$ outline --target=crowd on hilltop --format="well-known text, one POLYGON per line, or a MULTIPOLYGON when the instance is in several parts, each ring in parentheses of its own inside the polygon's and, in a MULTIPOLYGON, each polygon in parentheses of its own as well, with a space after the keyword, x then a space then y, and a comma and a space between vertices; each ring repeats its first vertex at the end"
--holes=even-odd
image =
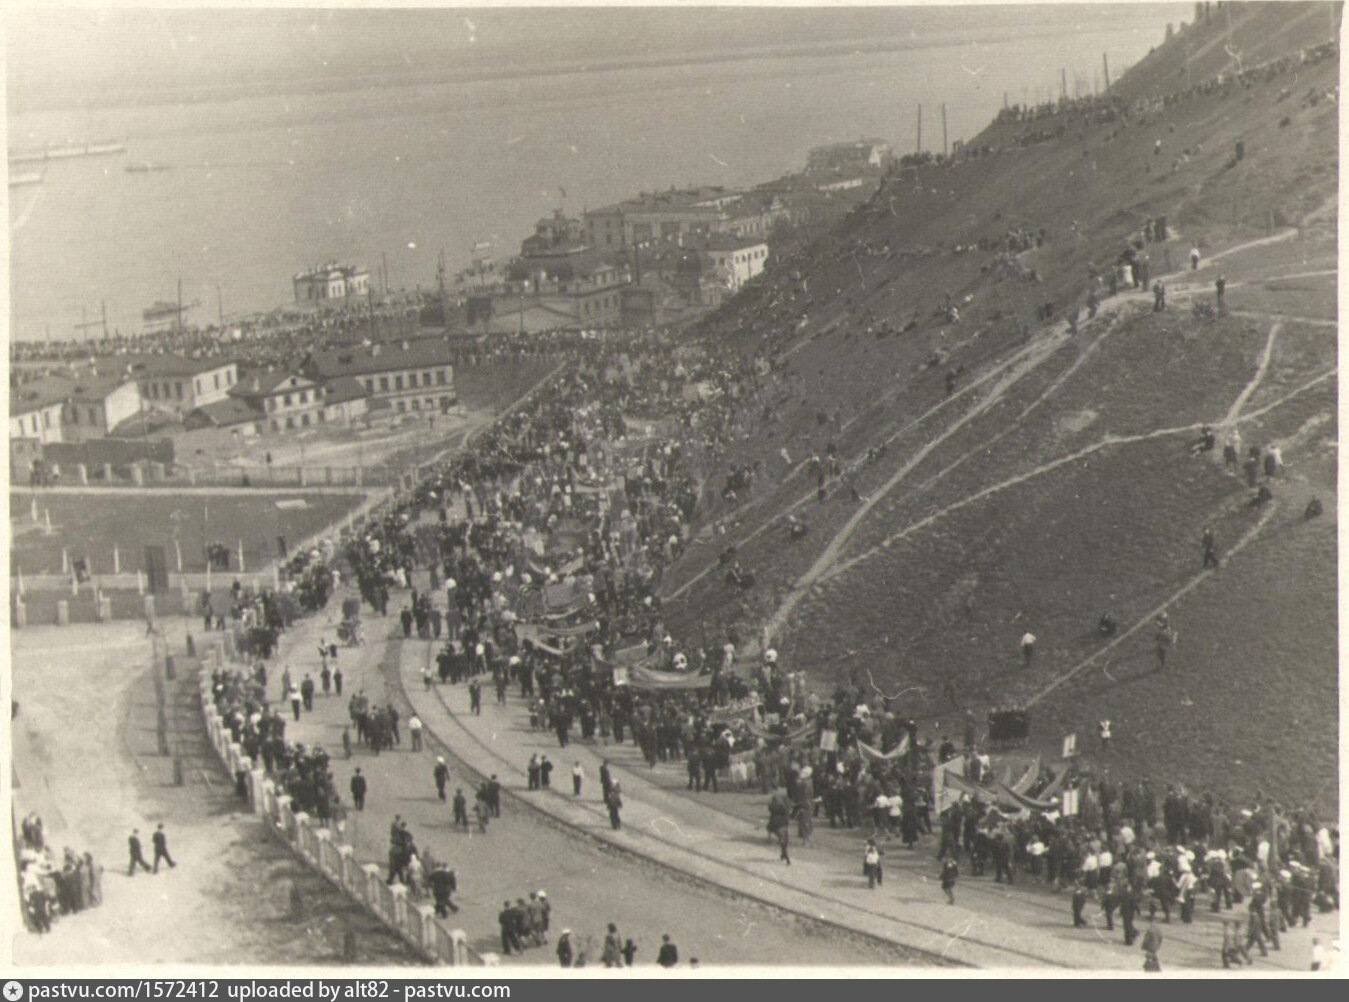
POLYGON ((1083 127, 1120 121, 1129 124, 1144 124, 1148 118, 1198 98, 1215 96, 1228 97, 1237 92, 1310 67, 1338 56, 1338 41, 1330 41, 1251 66, 1224 71, 1186 87, 1157 96, 1127 99, 1114 94, 1089 95, 1062 99, 1031 106, 1013 105, 1001 109, 994 120, 999 123, 1038 126, 1018 132, 1016 141, 1023 146, 1060 138, 1074 125, 1083 127))
POLYGON ((411 336, 417 329, 418 307, 410 302, 390 301, 377 306, 353 305, 328 308, 318 311, 279 310, 246 318, 233 323, 175 327, 129 334, 114 333, 105 338, 10 342, 10 362, 48 361, 71 364, 94 358, 138 354, 175 354, 199 357, 246 357, 252 365, 296 363, 308 352, 349 345, 371 337, 386 339, 411 336))
POLYGON ((88 851, 82 855, 67 846, 59 857, 48 841, 43 821, 36 813, 30 813, 22 819, 15 848, 24 919, 29 928, 39 933, 51 932, 53 921, 62 915, 71 915, 102 903, 102 868, 88 851))

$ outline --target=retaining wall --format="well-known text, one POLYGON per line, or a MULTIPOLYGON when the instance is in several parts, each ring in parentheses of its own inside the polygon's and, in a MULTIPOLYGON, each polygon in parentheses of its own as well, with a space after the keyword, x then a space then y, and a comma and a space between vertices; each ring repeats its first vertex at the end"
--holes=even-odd
POLYGON ((303 812, 293 812, 290 797, 279 790, 258 765, 244 754, 214 705, 211 674, 227 665, 225 646, 215 640, 203 654, 203 666, 200 676, 202 709, 207 733, 222 763, 235 778, 242 772, 252 810, 296 855, 387 926, 432 963, 451 966, 490 966, 493 958, 480 955, 469 947, 465 931, 448 927, 429 905, 408 899, 405 886, 386 884, 377 864, 359 864, 352 848, 337 829, 321 827, 303 812))

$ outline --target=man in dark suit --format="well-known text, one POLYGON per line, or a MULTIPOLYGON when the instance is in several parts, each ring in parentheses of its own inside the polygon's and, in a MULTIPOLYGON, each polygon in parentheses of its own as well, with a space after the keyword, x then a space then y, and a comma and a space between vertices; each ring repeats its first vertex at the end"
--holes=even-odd
POLYGON ((133 830, 128 840, 130 860, 128 876, 133 876, 138 865, 148 872, 152 872, 150 865, 143 858, 142 846, 137 830, 133 830))
POLYGON ((355 809, 359 811, 363 811, 368 786, 366 778, 362 774, 359 766, 350 780, 350 789, 355 809))
POLYGON ((602 791, 602 799, 607 803, 611 791, 614 786, 609 762, 606 758, 602 764, 599 772, 602 791))
POLYGON ((678 951, 676 945, 672 943, 668 934, 663 934, 662 939, 662 944, 659 951, 657 963, 664 968, 674 968, 678 963, 678 951))
POLYGON ((439 799, 442 802, 446 801, 446 789, 449 777, 449 769, 443 757, 437 757, 436 764, 433 771, 434 779, 439 799))
POLYGON ((163 830, 163 824, 159 823, 152 837, 154 852, 153 872, 157 873, 161 859, 167 862, 170 868, 175 868, 176 864, 172 859, 168 851, 166 835, 163 830))

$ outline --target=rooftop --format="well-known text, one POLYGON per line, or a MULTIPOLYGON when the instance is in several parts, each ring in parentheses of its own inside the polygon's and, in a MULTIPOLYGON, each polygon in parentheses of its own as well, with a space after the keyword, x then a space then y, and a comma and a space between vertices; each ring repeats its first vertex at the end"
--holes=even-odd
POLYGON ((171 354, 143 354, 125 356, 119 360, 135 377, 160 376, 164 377, 179 376, 192 376, 225 368, 230 365, 236 364, 234 359, 220 356, 193 357, 171 354))
POLYGON ((11 417, 29 413, 51 406, 62 404, 70 395, 75 385, 73 380, 57 376, 47 376, 11 388, 9 407, 11 417))
POLYGON ((364 398, 370 395, 362 383, 352 376, 340 376, 328 383, 325 388, 324 397, 325 404, 330 405, 344 403, 352 400, 364 398))
POLYGON ((454 353, 449 343, 443 337, 431 337, 399 342, 393 341, 355 347, 346 347, 309 353, 302 367, 304 371, 326 381, 345 375, 360 375, 407 369, 452 364, 454 353))
POLYGON ((263 416, 260 410, 241 399, 233 398, 225 398, 196 408, 185 417, 185 422, 190 419, 194 425, 199 421, 217 427, 225 427, 257 421, 263 416))
POLYGON ((265 396, 277 392, 289 380, 294 379, 303 380, 306 387, 312 384, 311 380, 296 369, 286 368, 252 370, 240 373, 238 381, 228 392, 235 397, 265 396))

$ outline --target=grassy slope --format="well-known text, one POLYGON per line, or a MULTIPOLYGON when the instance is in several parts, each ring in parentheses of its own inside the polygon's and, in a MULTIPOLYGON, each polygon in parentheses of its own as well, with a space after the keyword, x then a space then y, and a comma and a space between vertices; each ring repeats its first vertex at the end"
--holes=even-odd
MULTIPOLYGON (((1182 233, 1166 247, 1150 246, 1154 274, 1182 264, 1192 243, 1209 253, 1307 219, 1300 238, 1224 259, 1233 309, 1334 318, 1334 277, 1272 278, 1334 268, 1335 107, 1298 107, 1307 87, 1334 85, 1339 67, 1332 61, 1231 95, 1199 98, 1117 133, 1113 126, 1071 126, 1065 138, 899 179, 799 261, 716 318, 720 334, 748 351, 774 352, 796 343, 767 394, 775 416, 751 415, 727 462, 765 464, 752 505, 710 505, 729 533, 692 550, 665 582, 669 593, 704 569, 725 542, 736 542, 762 584, 736 596, 712 573, 669 606, 674 625, 714 638, 731 625, 752 636, 858 506, 841 491, 801 505, 812 535, 792 545, 777 526, 741 542, 812 491, 805 476, 785 477, 784 446, 795 462, 832 440, 849 459, 886 440, 887 454, 857 474, 858 489, 868 495, 909 462, 914 466, 860 524, 839 555, 845 562, 920 522, 921 526, 806 595, 777 645, 820 686, 869 672, 887 692, 918 684, 904 706, 934 723, 960 707, 982 707, 1031 695, 1101 646, 1091 627, 1105 608, 1129 626, 1196 575, 1199 530, 1211 521, 1227 547, 1257 522, 1242 482, 1184 448, 1193 432, 1106 448, 970 503, 970 496, 1104 439, 1220 420, 1254 374, 1273 319, 1249 314, 1201 326, 1181 304, 1157 318, 1142 306, 1097 322, 1001 387, 1001 398, 988 402, 996 379, 965 389, 1025 345, 1017 326, 1040 302, 1080 298, 1087 261, 1107 262, 1146 215, 1165 213, 1182 233), (952 253, 952 247, 1014 227, 1047 228, 1051 242, 1021 257, 1043 282, 1000 281, 984 271, 990 255, 952 253), (1028 675, 1016 666, 1016 640, 1028 624, 1041 637, 1037 664, 1028 675), (945 328, 930 316, 946 291, 963 301, 963 323, 945 328), (868 330, 917 315, 919 330, 883 338, 868 330), (962 365, 958 396, 944 403, 943 374, 962 365), (1223 166, 1237 138, 1245 139, 1247 159, 1235 170, 1223 166), (1169 158, 1185 147, 1192 157, 1173 175, 1169 158), (935 368, 922 365, 939 346, 950 355, 935 368)), ((1172 679, 1147 676, 1152 633, 1145 629, 1110 655, 1115 684, 1096 665, 1038 705, 1036 731, 1052 744, 1061 732, 1110 715, 1117 723, 1116 759, 1144 775, 1160 762, 1235 795, 1262 785, 1333 806, 1335 751, 1334 547, 1331 520, 1301 526, 1295 517, 1312 493, 1333 504, 1333 379, 1241 426, 1247 444, 1281 439, 1297 483, 1275 486, 1282 504, 1265 531, 1233 564, 1189 593, 1171 610, 1184 635, 1172 679), (1316 731, 1301 744, 1309 774, 1287 777, 1294 736, 1316 731)), ((1235 8, 1231 38, 1219 22, 1190 31, 1191 72, 1196 81, 1223 68, 1229 44, 1250 64, 1329 35, 1325 7, 1235 8)), ((1244 413, 1268 406, 1335 365, 1334 328, 1286 322, 1244 413)), ((1166 93, 1184 71, 1184 45, 1177 38, 1118 84, 1122 93, 1166 93)), ((1171 282, 1208 295, 1213 272, 1171 282)), ((1011 132, 1001 124, 976 141, 1005 145, 1011 132)))

